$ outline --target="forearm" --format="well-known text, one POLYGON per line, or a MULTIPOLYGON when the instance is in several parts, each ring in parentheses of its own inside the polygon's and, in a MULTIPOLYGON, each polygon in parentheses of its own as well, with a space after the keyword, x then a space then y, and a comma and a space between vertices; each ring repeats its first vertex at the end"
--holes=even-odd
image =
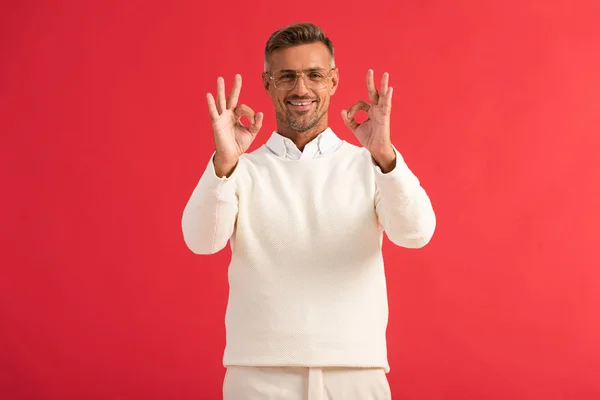
POLYGON ((238 206, 233 173, 235 170, 228 173, 229 177, 220 178, 215 170, 212 156, 209 164, 197 185, 194 189, 184 209, 182 217, 182 229, 184 240, 189 249, 196 254, 213 254, 223 249, 230 238, 233 232, 237 216, 238 206))
POLYGON ((396 245, 409 248, 419 248, 425 246, 431 239, 435 230, 436 222, 436 217, 429 197, 417 178, 406 164, 400 154, 396 151, 395 165, 391 171, 385 173, 378 169, 375 176, 377 186, 376 201, 376 210, 381 224, 390 240, 396 245))

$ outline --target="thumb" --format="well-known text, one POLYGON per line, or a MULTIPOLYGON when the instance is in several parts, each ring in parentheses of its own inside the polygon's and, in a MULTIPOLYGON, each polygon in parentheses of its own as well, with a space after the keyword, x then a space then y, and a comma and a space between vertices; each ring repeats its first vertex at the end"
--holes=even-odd
POLYGON ((252 135, 256 135, 261 128, 262 127, 263 117, 263 112, 259 112, 255 114, 253 123, 248 127, 249 131, 252 135))
POLYGON ((348 111, 346 110, 342 110, 341 113, 342 118, 346 126, 352 130, 353 131, 357 128, 359 124, 352 118, 349 118, 348 115, 348 111))
POLYGON ((347 110, 342 110, 341 113, 342 119, 343 117, 344 122, 346 122, 347 118, 347 110))

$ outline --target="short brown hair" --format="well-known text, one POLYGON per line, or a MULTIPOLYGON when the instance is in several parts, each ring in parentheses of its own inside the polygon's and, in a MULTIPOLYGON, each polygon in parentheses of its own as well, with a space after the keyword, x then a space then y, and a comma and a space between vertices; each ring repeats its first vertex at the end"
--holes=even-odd
POLYGON ((312 23, 305 22, 303 23, 297 23, 288 25, 272 33, 266 44, 264 57, 266 66, 269 60, 270 55, 276 50, 282 48, 290 47, 303 44, 322 43, 326 46, 331 56, 333 67, 334 53, 334 48, 332 43, 320 27, 312 23))

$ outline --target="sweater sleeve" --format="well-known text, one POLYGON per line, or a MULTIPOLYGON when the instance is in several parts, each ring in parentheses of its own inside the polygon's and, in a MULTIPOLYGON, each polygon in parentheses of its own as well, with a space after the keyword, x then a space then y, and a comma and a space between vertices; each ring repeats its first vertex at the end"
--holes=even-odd
POLYGON ((196 254, 215 254, 224 248, 233 233, 238 211, 238 201, 235 182, 239 168, 239 164, 230 176, 221 178, 216 175, 213 162, 214 154, 213 154, 204 172, 192 193, 184 209, 182 217, 182 228, 184 241, 189 249, 196 254))
POLYGON ((388 173, 383 173, 374 161, 376 190, 375 199, 375 205, 380 225, 382 226, 391 242, 399 246, 409 248, 419 248, 425 246, 432 238, 436 225, 436 217, 430 199, 417 178, 408 167, 400 153, 394 148, 397 159, 395 168, 388 173))

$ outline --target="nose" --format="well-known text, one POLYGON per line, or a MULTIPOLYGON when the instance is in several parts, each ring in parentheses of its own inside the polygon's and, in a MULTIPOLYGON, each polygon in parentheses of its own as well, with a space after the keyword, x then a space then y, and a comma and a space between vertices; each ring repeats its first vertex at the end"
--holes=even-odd
POLYGON ((303 96, 309 94, 309 90, 306 85, 305 82, 304 74, 300 74, 297 78, 295 86, 290 90, 290 93, 292 93, 298 96, 303 96))

